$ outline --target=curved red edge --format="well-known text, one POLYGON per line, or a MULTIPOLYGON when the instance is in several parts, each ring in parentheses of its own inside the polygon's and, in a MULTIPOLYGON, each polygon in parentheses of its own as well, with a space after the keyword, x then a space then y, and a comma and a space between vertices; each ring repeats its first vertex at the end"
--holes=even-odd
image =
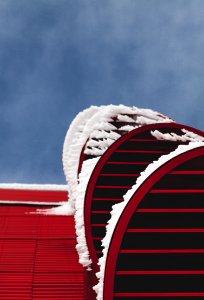
POLYGON ((163 176, 172 171, 172 169, 189 160, 199 156, 204 155, 204 146, 194 149, 192 149, 175 157, 171 159, 163 165, 158 168, 155 172, 148 177, 140 187, 133 195, 128 204, 125 208, 120 217, 115 227, 110 243, 108 251, 105 269, 104 280, 104 285, 103 292, 104 290, 103 299, 106 300, 110 300, 114 299, 114 278, 117 259, 119 251, 125 231, 127 227, 132 214, 137 208, 140 203, 144 197, 158 180, 160 180, 163 176))
POLYGON ((163 128, 172 128, 185 129, 204 137, 204 132, 200 130, 185 125, 171 122, 173 123, 159 123, 147 125, 137 128, 124 135, 114 142, 101 157, 96 165, 88 183, 85 196, 84 213, 84 219, 85 233, 90 256, 92 260, 92 267, 95 272, 98 272, 99 268, 97 264, 98 258, 94 246, 91 229, 91 208, 92 198, 94 190, 97 180, 102 168, 108 160, 112 153, 120 146, 129 139, 138 134, 140 134, 143 132, 163 128))
POLYGON ((85 159, 85 153, 84 152, 86 147, 87 141, 86 142, 83 147, 81 151, 80 158, 79 159, 79 163, 78 168, 77 175, 78 177, 80 173, 82 168, 82 165, 85 159))

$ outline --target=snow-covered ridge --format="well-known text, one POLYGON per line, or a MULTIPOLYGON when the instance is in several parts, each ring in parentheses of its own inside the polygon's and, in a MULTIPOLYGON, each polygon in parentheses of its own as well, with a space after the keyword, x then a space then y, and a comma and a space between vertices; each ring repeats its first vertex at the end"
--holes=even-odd
MULTIPOLYGON (((81 152, 85 143, 86 143, 87 137, 82 134, 84 129, 85 125, 92 116, 101 108, 96 106, 91 106, 91 107, 79 113, 72 122, 67 132, 64 143, 63 148, 63 167, 65 175, 67 181, 69 186, 68 191, 69 189, 69 204, 64 207, 64 211, 69 214, 74 211, 74 200, 76 197, 76 189, 78 182, 78 169, 80 157, 81 152)), ((63 207, 61 211, 63 212, 63 207)))
POLYGON ((192 142, 187 145, 181 145, 174 151, 166 155, 161 156, 158 160, 150 164, 141 174, 138 178, 135 185, 124 195, 124 201, 114 205, 111 212, 111 217, 106 227, 106 237, 102 240, 103 252, 103 256, 99 260, 100 271, 96 275, 99 280, 98 284, 94 288, 97 294, 97 300, 103 300, 103 286, 104 278, 106 263, 107 256, 110 244, 116 224, 117 224, 123 211, 132 197, 135 193, 149 176, 155 172, 159 167, 173 158, 177 156, 190 150, 204 146, 204 142, 200 141, 201 142, 192 142))
MULTIPOLYGON (((120 136, 125 134, 133 130, 138 127, 154 123, 173 122, 173 120, 159 113, 149 109, 140 109, 136 107, 128 107, 121 105, 115 106, 111 105, 104 108, 103 111, 100 111, 93 116, 91 122, 94 127, 94 131, 92 132, 86 145, 85 153, 89 155, 98 156, 102 155, 112 143, 114 143, 120 136), (114 118, 115 123, 120 122, 127 123, 127 125, 123 125, 119 127, 115 127, 108 122, 113 122, 114 118), (117 133, 113 130, 118 131, 117 133)), ((90 125, 88 122, 86 126, 90 125)))
POLYGON ((66 191, 68 190, 68 186, 66 185, 46 184, 33 184, 15 183, 0 183, 0 189, 6 189, 23 190, 38 190, 55 191, 66 191))
POLYGON ((86 143, 86 147, 84 153, 88 155, 96 156, 97 157, 102 155, 109 147, 113 143, 124 134, 140 126, 160 122, 174 122, 169 118, 149 109, 140 109, 136 107, 130 107, 122 105, 107 105, 109 106, 92 107, 78 114, 76 118, 70 126, 65 139, 63 151, 63 162, 64 170, 69 186, 69 199, 72 209, 75 209, 75 203, 77 194, 78 178, 78 168, 81 152, 86 143), (131 125, 126 125, 119 128, 115 127, 112 123, 115 117, 117 122, 124 122, 131 123, 131 125))

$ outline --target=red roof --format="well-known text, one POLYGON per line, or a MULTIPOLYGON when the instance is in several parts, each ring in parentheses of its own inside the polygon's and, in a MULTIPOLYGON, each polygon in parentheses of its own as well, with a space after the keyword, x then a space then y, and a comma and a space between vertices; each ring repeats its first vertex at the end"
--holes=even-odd
MULTIPOLYGON (((86 293, 90 291, 85 284, 87 280, 85 272, 83 268, 78 262, 78 255, 75 249, 76 241, 73 216, 55 216, 51 215, 35 214, 36 210, 43 207, 38 205, 30 205, 24 204, 7 204, 1 205, 0 216, 0 300, 25 300, 37 299, 35 300, 48 299, 56 300, 63 299, 89 299, 92 297, 86 293)), ((63 191, 7 190, 0 190, 0 199, 5 200, 39 201, 48 202, 61 202, 67 200, 67 193, 63 191)))

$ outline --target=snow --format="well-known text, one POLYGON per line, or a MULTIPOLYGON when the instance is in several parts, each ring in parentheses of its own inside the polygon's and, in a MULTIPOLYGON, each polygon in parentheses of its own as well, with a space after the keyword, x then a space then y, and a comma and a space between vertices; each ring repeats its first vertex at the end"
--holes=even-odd
POLYGON ((121 137, 121 135, 113 131, 111 132, 107 132, 104 130, 93 130, 90 135, 90 138, 93 139, 93 138, 98 139, 109 138, 115 140, 116 140, 121 137))
POLYGON ((103 285, 105 270, 106 261, 110 243, 115 227, 120 218, 123 211, 128 204, 131 198, 140 187, 147 178, 152 174, 161 166, 168 161, 177 156, 190 150, 204 146, 204 142, 200 141, 201 142, 192 142, 187 145, 181 145, 174 151, 169 154, 161 156, 158 160, 150 164, 140 175, 137 179, 136 183, 124 196, 124 201, 114 205, 112 208, 111 217, 106 227, 106 237, 102 240, 103 252, 103 256, 100 258, 98 263, 100 267, 100 271, 96 275, 99 280, 98 284, 94 288, 97 294, 97 300, 103 300, 103 285))
POLYGON ((203 137, 199 135, 189 131, 185 129, 182 129, 182 130, 184 134, 182 135, 178 135, 175 133, 163 133, 158 130, 151 131, 151 135, 155 137, 156 139, 160 140, 177 141, 185 142, 194 141, 204 141, 204 139, 203 137))
POLYGON ((103 149, 99 149, 95 147, 90 148, 92 149, 87 148, 85 152, 87 155, 102 156, 104 152, 109 148, 107 147, 103 147, 103 149))
POLYGON ((126 133, 142 125, 150 124, 157 122, 174 122, 167 117, 160 114, 152 110, 146 109, 140 109, 136 107, 129 107, 122 105, 115 106, 110 104, 109 106, 105 107, 101 111, 97 112, 89 122, 87 122, 86 127, 90 127, 92 130, 89 135, 89 139, 86 146, 85 153, 89 155, 102 155, 112 143, 114 143, 121 135, 126 133), (116 129, 121 133, 119 134, 113 132, 114 128, 112 124, 108 124, 108 120, 113 120, 113 118, 116 118, 116 122, 119 121, 130 123, 132 123, 131 125, 127 124, 116 129), (139 123, 134 120, 138 119, 142 121, 142 124, 139 123), (100 139, 96 146, 95 140, 100 139), (92 141, 94 141, 93 144, 94 144, 92 149, 89 148, 92 146, 92 141), (107 145, 104 143, 107 139, 107 145), (100 150, 96 150, 97 146, 100 150))
MULTIPOLYGON (((51 208, 52 209, 38 209, 37 212, 38 214, 49 215, 64 215, 69 216, 74 215, 74 211, 72 206, 71 205, 69 201, 68 202, 64 202, 60 203, 59 202, 59 206, 51 208)), ((58 203, 55 203, 55 205, 58 204, 58 203)))
POLYGON ((174 120, 158 112, 154 111, 151 109, 138 109, 138 111, 137 115, 140 116, 144 116, 149 119, 152 119, 153 121, 153 123, 170 122, 175 122, 174 120))
POLYGON ((76 248, 78 252, 79 256, 79 262, 85 267, 86 267, 90 266, 92 262, 90 258, 87 246, 85 234, 84 221, 84 200, 87 186, 91 175, 96 165, 99 160, 99 157, 91 159, 90 159, 83 162, 82 169, 82 170, 79 176, 79 184, 77 190, 76 204, 75 221, 75 225, 77 237, 77 244, 76 248))
POLYGON ((125 125, 121 127, 117 130, 122 131, 124 131, 129 132, 133 130, 138 127, 140 127, 135 125, 136 126, 126 125, 125 125))
POLYGON ((204 137, 201 136, 193 132, 189 131, 185 129, 182 129, 182 130, 185 134, 187 139, 188 137, 190 140, 203 141, 204 141, 204 137))
POLYGON ((134 115, 131 119, 131 117, 127 115, 118 114, 117 118, 118 120, 118 121, 130 123, 132 122, 135 123, 134 115))
POLYGON ((159 119, 157 118, 153 118, 153 116, 150 118, 146 116, 138 116, 136 120, 138 124, 139 123, 141 125, 146 125, 156 123, 163 123, 174 122, 170 119, 162 119, 164 118, 159 119))
POLYGON ((23 190, 38 190, 55 191, 66 191, 68 190, 68 186, 66 185, 46 184, 33 184, 15 183, 0 183, 0 189, 6 189, 23 190))
POLYGON ((63 150, 63 165, 66 178, 69 184, 68 190, 69 192, 69 200, 67 203, 49 210, 40 210, 38 213, 66 215, 71 215, 75 213, 75 218, 77 238, 77 250, 79 254, 79 260, 85 267, 90 266, 91 262, 86 242, 84 227, 84 198, 88 182, 93 170, 101 155, 122 135, 142 125, 158 122, 173 122, 169 118, 149 109, 140 109, 136 107, 130 107, 122 105, 110 105, 98 107, 93 106, 78 114, 77 116, 71 124, 66 135, 63 150), (85 154, 95 156, 97 159, 89 159, 83 162, 81 173, 80 173, 78 179, 78 168, 81 152, 86 143, 86 147, 84 151, 85 154), (112 124, 113 120, 125 123, 125 122, 134 124, 134 126, 126 125, 118 129, 112 124), (121 134, 114 132, 122 130, 121 134), (141 120, 142 124, 138 124, 138 120, 141 120))
POLYGON ((85 238, 83 219, 84 207, 84 198, 88 181, 95 166, 98 160, 109 147, 113 143, 124 134, 142 125, 135 122, 138 117, 142 121, 143 125, 158 122, 174 122, 170 119, 157 112, 147 109, 140 109, 136 107, 130 107, 122 105, 107 105, 109 106, 96 107, 92 107, 79 114, 71 124, 65 139, 63 154, 63 163, 67 181, 69 182, 69 204, 57 208, 53 208, 51 213, 60 213, 69 215, 76 210, 75 216, 77 236, 77 248, 80 257, 80 261, 85 267, 91 264, 85 238), (81 172, 78 179, 77 173, 81 152, 85 144, 86 144, 84 152, 85 154, 97 157, 97 160, 86 160, 83 164, 81 172), (120 122, 132 122, 134 126, 127 125, 120 128, 117 128, 112 124, 113 120, 120 122), (122 129, 121 134, 114 132, 122 129))
MULTIPOLYGON (((46 184, 33 184, 15 183, 0 183, 0 189, 5 190, 3 189, 16 190, 20 190, 45 191, 67 191, 68 189, 67 185, 46 184)), ((46 202, 40 201, 42 202, 36 201, 24 201, 6 200, 0 199, 0 204, 6 204, 11 205, 16 204, 35 205, 49 206, 52 205, 62 207, 68 203, 70 202, 46 202)), ((39 210, 39 212, 47 213, 45 212, 48 211, 48 213, 52 211, 52 209, 48 209, 46 210, 39 210)), ((57 210, 59 208, 57 207, 58 208, 53 208, 53 210, 57 210)))
MULTIPOLYGON (((65 212, 69 214, 74 211, 74 205, 76 194, 76 189, 78 182, 78 169, 81 152, 84 145, 86 143, 87 137, 86 135, 82 134, 84 127, 88 121, 101 107, 91 106, 91 107, 79 113, 75 118, 71 124, 67 132, 64 143, 63 148, 63 166, 66 179, 69 185, 68 192, 69 190, 69 202, 70 202, 69 206, 64 206, 65 212)), ((63 207, 62 210, 63 212, 63 207)))
POLYGON ((108 137, 109 138, 104 138, 100 140, 96 140, 90 139, 87 143, 86 147, 89 148, 98 147, 102 149, 105 147, 108 148, 113 142, 113 140, 108 137))
POLYGON ((100 121, 100 115, 98 116, 99 118, 97 119, 96 117, 97 122, 94 121, 95 124, 93 124, 95 130, 100 130, 102 129, 106 131, 110 131, 117 130, 117 129, 118 128, 113 125, 109 123, 108 124, 108 120, 104 120, 100 121))
POLYGON ((158 122, 173 122, 168 117, 164 116, 157 112, 147 109, 140 109, 136 107, 130 107, 122 105, 110 105, 98 107, 93 106, 78 114, 77 116, 71 124, 66 135, 63 150, 63 165, 66 178, 69 184, 68 190, 69 192, 69 202, 56 208, 52 208, 51 210, 44 210, 44 213, 49 214, 55 214, 70 215, 75 213, 75 217, 77 237, 77 250, 79 253, 80 261, 85 267, 91 264, 85 238, 84 227, 84 220, 83 216, 84 210, 84 198, 88 181, 96 164, 100 157, 108 148, 112 144, 123 134, 142 125, 140 124, 138 124, 138 118, 142 123, 143 125, 158 122), (86 143, 86 147, 83 153, 90 155, 96 156, 98 159, 89 159, 83 162, 81 173, 80 173, 78 179, 78 168, 81 152, 86 143), (116 122, 132 122, 135 126, 126 125, 120 128, 123 132, 119 134, 113 131, 119 130, 115 126, 111 124, 116 117, 116 122), (137 118, 137 124, 135 121, 137 118))
MULTIPOLYGON (((89 139, 86 145, 85 153, 89 155, 98 156, 98 160, 112 143, 113 144, 121 135, 116 135, 111 131, 107 132, 106 130, 112 128, 108 122, 119 115, 121 120, 121 116, 124 112, 124 117, 123 121, 125 120, 129 122, 129 118, 126 114, 133 116, 133 118, 137 118, 137 114, 143 115, 144 120, 145 118, 146 110, 148 116, 147 120, 147 124, 156 120, 172 122, 172 120, 164 116, 159 116, 158 118, 158 113, 151 110, 140 109, 136 108, 128 107, 121 105, 118 106, 110 105, 95 113, 93 117, 88 121, 84 127, 83 135, 85 135, 87 140, 88 136, 89 139), (100 140, 96 140, 98 136, 100 136, 100 140), (151 119, 148 117, 151 116, 151 119), (103 137, 103 133, 105 133, 103 137)), ((79 253, 80 258, 80 262, 85 266, 90 266, 91 262, 86 242, 84 228, 84 216, 83 218, 84 210, 84 198, 88 181, 95 166, 98 161, 88 160, 83 163, 81 172, 79 176, 79 184, 75 188, 75 199, 77 200, 72 199, 72 201, 76 201, 76 213, 75 217, 77 230, 78 242, 77 249, 79 253)), ((125 133, 138 127, 135 123, 135 127, 127 125, 125 127, 125 133)))

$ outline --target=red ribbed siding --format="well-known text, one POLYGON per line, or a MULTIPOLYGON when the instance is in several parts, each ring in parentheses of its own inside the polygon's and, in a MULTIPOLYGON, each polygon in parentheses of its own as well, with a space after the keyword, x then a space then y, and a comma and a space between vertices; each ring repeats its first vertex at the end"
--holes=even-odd
MULTIPOLYGON (((46 300, 74 299, 83 300, 92 298, 88 295, 89 289, 84 270, 78 262, 78 256, 75 249, 76 242, 75 237, 74 220, 72 216, 57 216, 33 214, 37 208, 42 208, 42 206, 37 206, 19 205, 0 205, 0 300, 46 300)), ((0 196, 2 200, 9 199, 15 200, 52 202, 67 201, 67 192, 41 191, 28 191, 0 190, 0 196)))

